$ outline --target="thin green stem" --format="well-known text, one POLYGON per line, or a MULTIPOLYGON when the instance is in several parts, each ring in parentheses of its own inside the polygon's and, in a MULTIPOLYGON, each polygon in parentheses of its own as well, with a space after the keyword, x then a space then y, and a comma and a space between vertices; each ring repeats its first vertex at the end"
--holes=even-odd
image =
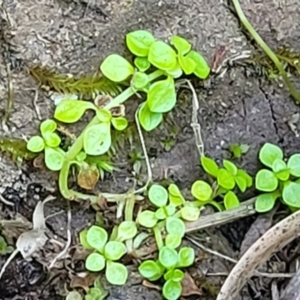
POLYGON ((131 194, 129 194, 127 198, 124 200, 126 201, 125 208, 125 221, 133 221, 133 212, 135 204, 135 195, 131 194))
POLYGON ((255 30, 250 23, 243 12, 239 2, 239 0, 232 0, 233 3, 238 16, 241 22, 255 40, 268 56, 273 62, 279 71, 285 83, 288 87, 291 94, 294 98, 296 101, 300 103, 300 95, 292 83, 289 79, 277 56, 276 55, 263 40, 255 30))
POLYGON ((157 225, 153 227, 153 230, 157 246, 158 250, 159 250, 164 246, 162 237, 160 228, 157 225))

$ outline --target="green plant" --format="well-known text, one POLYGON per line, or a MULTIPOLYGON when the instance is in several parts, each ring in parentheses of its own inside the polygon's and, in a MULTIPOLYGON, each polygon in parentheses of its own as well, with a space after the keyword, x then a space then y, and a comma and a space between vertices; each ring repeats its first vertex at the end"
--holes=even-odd
POLYGON ((250 147, 246 144, 232 144, 229 146, 229 150, 232 154, 234 158, 239 158, 244 154, 248 152, 249 148, 250 147))
POLYGON ((142 263, 139 267, 139 271, 141 275, 151 281, 155 281, 159 279, 163 276, 165 282, 163 286, 162 292, 164 297, 169 300, 175 300, 180 298, 182 291, 182 287, 181 282, 184 277, 184 272, 179 268, 185 268, 192 265, 195 259, 195 254, 193 249, 189 247, 185 247, 181 248, 178 253, 175 249, 168 246, 163 246, 159 251, 158 257, 158 261, 151 260, 147 260, 142 263))
POLYGON ((265 143, 260 150, 259 155, 259 159, 263 165, 265 165, 269 169, 263 168, 256 173, 255 184, 256 189, 264 193, 259 195, 256 200, 255 207, 258 212, 263 212, 270 211, 274 206, 277 199, 281 199, 283 203, 290 207, 292 209, 300 209, 300 154, 292 154, 287 161, 285 161, 283 152, 281 148, 271 143, 265 143))
POLYGON ((215 200, 221 198, 223 202, 226 209, 230 209, 239 206, 239 201, 238 197, 235 191, 237 187, 241 192, 245 192, 249 188, 251 187, 253 182, 251 177, 248 173, 241 169, 237 168, 235 164, 225 159, 223 161, 223 167, 219 167, 214 160, 205 156, 201 156, 201 164, 206 173, 212 177, 214 181, 212 185, 202 180, 197 180, 192 186, 191 190, 192 194, 202 205, 206 204, 210 204, 214 206, 219 210, 223 210, 223 206, 215 200))
POLYGON ((8 246, 5 240, 1 235, 0 237, 0 255, 4 255, 9 254, 13 252, 14 248, 10 246, 8 246))
MULTIPOLYGON (((210 69, 205 60, 200 54, 191 49, 191 44, 181 37, 174 36, 170 39, 174 48, 166 43, 155 39, 151 32, 140 30, 126 34, 126 43, 128 48, 135 57, 133 66, 128 60, 117 54, 111 54, 103 62, 100 67, 103 77, 100 81, 99 86, 94 85, 94 91, 107 87, 107 91, 117 92, 122 84, 129 86, 117 96, 105 102, 99 106, 90 102, 79 100, 64 99, 56 106, 54 117, 57 121, 63 122, 68 124, 75 123, 80 120, 87 110, 93 111, 95 116, 67 150, 63 151, 59 146, 61 138, 55 133, 56 127, 56 122, 52 120, 46 120, 41 125, 41 136, 32 137, 26 146, 29 150, 36 153, 45 152, 45 164, 51 171, 59 171, 59 188, 63 197, 70 200, 78 199, 89 199, 93 204, 98 203, 100 196, 76 192, 68 188, 68 179, 71 166, 76 165, 88 179, 92 176, 90 180, 93 184, 82 185, 90 189, 98 179, 99 175, 95 170, 95 165, 82 160, 83 152, 88 156, 98 156, 105 155, 112 147, 111 127, 121 131, 127 127, 128 123, 124 116, 115 116, 113 111, 121 106, 136 93, 142 93, 146 94, 146 100, 138 107, 138 119, 144 130, 149 131, 153 130, 162 122, 163 114, 172 110, 176 103, 175 79, 183 74, 193 74, 201 79, 205 79, 210 73, 210 69)), ((68 80, 49 72, 43 77, 43 72, 33 72, 38 80, 44 81, 40 78, 48 78, 48 84, 53 86, 57 90, 65 92, 77 92, 72 89, 73 83, 78 86, 79 93, 81 84, 76 81, 68 80), (64 83, 67 86, 64 90, 64 83)), ((87 86, 85 79, 83 86, 87 86)))

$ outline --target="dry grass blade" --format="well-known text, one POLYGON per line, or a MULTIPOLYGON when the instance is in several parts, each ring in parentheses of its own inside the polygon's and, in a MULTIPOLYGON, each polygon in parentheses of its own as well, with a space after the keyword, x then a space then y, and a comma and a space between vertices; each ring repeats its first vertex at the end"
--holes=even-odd
POLYGON ((77 79, 72 75, 62 75, 55 72, 54 70, 39 66, 36 66, 29 69, 30 74, 42 85, 54 90, 59 93, 66 94, 76 94, 81 96, 85 96, 94 97, 99 94, 106 94, 114 96, 120 93, 122 89, 121 86, 116 83, 111 81, 98 72, 91 75, 87 75, 77 79))

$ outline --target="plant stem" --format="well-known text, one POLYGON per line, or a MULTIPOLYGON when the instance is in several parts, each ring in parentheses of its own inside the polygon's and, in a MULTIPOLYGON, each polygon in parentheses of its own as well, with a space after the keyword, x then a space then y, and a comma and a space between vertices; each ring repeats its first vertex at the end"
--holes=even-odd
POLYGON ((135 195, 130 193, 126 198, 125 201, 126 201, 125 208, 125 221, 133 221, 133 212, 135 204, 135 195))
POLYGON ((159 250, 164 246, 162 237, 160 229, 158 226, 154 226, 153 229, 154 234, 158 250, 159 250))
POLYGON ((240 5, 239 0, 232 0, 233 3, 238 16, 241 22, 258 44, 264 51, 267 55, 273 62, 279 71, 281 75, 291 94, 298 103, 300 103, 300 95, 292 83, 289 79, 277 56, 276 55, 263 40, 255 30, 250 23, 243 12, 240 5))

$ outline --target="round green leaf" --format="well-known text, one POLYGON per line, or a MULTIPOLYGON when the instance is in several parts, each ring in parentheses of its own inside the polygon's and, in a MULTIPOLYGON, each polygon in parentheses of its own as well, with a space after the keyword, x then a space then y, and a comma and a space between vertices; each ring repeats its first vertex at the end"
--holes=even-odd
POLYGON ((152 204, 158 207, 161 207, 166 205, 168 201, 168 192, 164 187, 160 185, 155 184, 151 186, 148 192, 148 197, 152 204))
POLYGON ((148 85, 149 81, 148 75, 144 73, 140 72, 136 72, 133 77, 132 82, 134 89, 141 90, 145 88, 148 85))
POLYGON ((201 201, 207 201, 211 199, 213 192, 213 191, 210 185, 204 181, 200 180, 193 182, 193 184, 191 190, 192 195, 197 199, 201 201))
POLYGON ((30 138, 27 144, 27 149, 32 152, 37 153, 43 151, 45 147, 45 144, 43 138, 39 136, 34 136, 30 138))
POLYGON ((241 192, 245 192, 247 188, 247 182, 245 178, 238 175, 236 176, 234 177, 236 178, 234 178, 237 185, 241 192))
POLYGON ((118 260, 126 253, 126 249, 125 245, 121 242, 115 241, 110 241, 105 245, 104 250, 104 257, 109 260, 114 261, 118 260))
POLYGON ((269 143, 265 143, 260 150, 259 155, 259 159, 262 163, 270 168, 272 168, 274 161, 277 159, 283 160, 283 151, 277 146, 273 144, 269 143))
POLYGON ((105 265, 105 260, 103 256, 101 254, 97 253, 91 253, 87 258, 85 262, 86 269, 93 272, 98 272, 104 269, 105 265))
POLYGON ((197 52, 193 50, 191 50, 187 55, 187 57, 192 59, 196 64, 196 69, 195 67, 194 73, 198 78, 202 79, 206 79, 210 73, 210 68, 207 63, 203 56, 201 55, 197 52))
POLYGON ((283 201, 288 205, 296 208, 300 208, 300 184, 293 182, 289 182, 284 185, 284 186, 282 194, 283 201))
POLYGON ((152 228, 156 225, 158 220, 155 216, 155 213, 151 211, 147 210, 146 210, 142 212, 138 215, 138 223, 143 226, 147 228, 152 228))
POLYGON ((145 278, 151 281, 155 281, 159 279, 162 275, 162 271, 159 265, 154 261, 150 260, 146 260, 140 265, 138 269, 141 275, 145 278))
POLYGON ((242 169, 238 169, 237 174, 237 176, 244 178, 246 181, 246 185, 249 189, 252 186, 253 182, 253 180, 251 176, 243 170, 242 169))
POLYGON ((80 242, 84 249, 91 250, 95 248, 91 247, 87 241, 87 234, 88 230, 84 230, 80 232, 79 236, 80 242))
POLYGON ((289 158, 288 163, 287 165, 290 170, 290 174, 296 177, 300 177, 300 154, 294 154, 289 158))
POLYGON ((179 282, 183 280, 184 276, 184 274, 181 270, 177 269, 173 270, 169 270, 166 274, 165 272, 164 278, 167 282, 167 280, 171 280, 175 282, 179 282))
POLYGON ((284 170, 283 170, 279 172, 278 172, 275 174, 278 179, 282 181, 287 181, 289 179, 290 175, 290 170, 288 169, 284 170))
POLYGON ((181 37, 177 36, 172 36, 171 39, 171 43, 175 48, 178 52, 179 53, 183 55, 187 54, 191 49, 191 44, 185 39, 181 37))
POLYGON ((152 84, 149 89, 146 102, 150 110, 151 111, 155 113, 165 113, 170 111, 175 106, 176 102, 176 94, 174 82, 173 78, 169 77, 167 79, 158 81, 152 84))
POLYGON ((165 245, 171 248, 175 249, 179 247, 182 241, 182 240, 181 236, 175 233, 170 233, 166 235, 165 241, 165 245))
POLYGON ((104 75, 106 77, 111 80, 115 82, 121 82, 125 80, 131 75, 134 73, 134 68, 126 59, 121 56, 117 54, 111 54, 104 60, 100 67, 101 71, 104 75))
POLYGON ((44 120, 41 124, 40 126, 40 130, 42 134, 42 135, 46 133, 52 133, 56 130, 57 126, 56 122, 55 121, 51 119, 46 119, 48 120, 44 120))
POLYGON ((85 152, 89 155, 101 155, 107 152, 111 146, 111 142, 110 123, 101 123, 87 128, 84 132, 84 136, 83 140, 84 148, 85 152))
POLYGON ((266 193, 264 194, 260 194, 256 199, 255 204, 255 208, 257 212, 262 213, 267 212, 273 209, 274 206, 279 195, 277 194, 279 193, 266 193))
POLYGON ((287 165, 286 164, 283 160, 279 159, 275 159, 272 165, 272 168, 273 172, 278 173, 276 172, 280 172, 287 169, 287 165))
POLYGON ((203 156, 201 156, 201 164, 206 173, 216 178, 218 174, 219 168, 215 161, 210 158, 203 156))
POLYGON ((155 213, 155 218, 158 220, 163 220, 167 218, 168 217, 167 212, 166 213, 165 207, 160 207, 162 208, 157 209, 155 213))
POLYGON ((148 55, 150 46, 155 42, 155 38, 154 37, 150 32, 143 30, 137 30, 126 35, 126 43, 128 48, 134 55, 138 56, 145 57, 148 55))
POLYGON ((185 200, 182 194, 176 184, 170 184, 168 188, 169 195, 169 199, 170 203, 171 204, 176 207, 181 205, 185 203, 185 200))
POLYGON ((181 218, 186 221, 195 221, 199 219, 200 215, 200 209, 196 207, 186 205, 180 210, 181 216, 181 218))
POLYGON ((196 63, 190 58, 182 55, 179 55, 178 58, 179 63, 183 71, 186 75, 189 75, 193 73, 196 67, 196 63))
POLYGON ((62 100, 56 107, 54 115, 55 119, 65 123, 73 123, 78 121, 83 115, 87 109, 95 109, 95 106, 90 102, 78 100, 62 100))
POLYGON ((55 148, 45 147, 45 163, 48 169, 52 171, 58 171, 62 168, 65 158, 63 154, 62 155, 62 150, 58 149, 60 148, 55 148))
POLYGON ((178 282, 171 280, 169 280, 165 282, 162 292, 165 299, 170 300, 176 300, 180 298, 182 291, 182 286, 180 282, 178 282))
POLYGON ((122 242, 133 238, 136 236, 137 232, 137 227, 135 222, 133 221, 123 221, 118 227, 118 231, 117 240, 122 242))
POLYGON ((163 119, 163 117, 162 113, 155 113, 150 110, 146 102, 144 103, 143 103, 138 113, 138 118, 141 125, 145 131, 151 131, 157 127, 159 126, 163 119))
POLYGON ((147 58, 145 57, 136 57, 134 60, 135 67, 136 66, 139 70, 140 72, 144 72, 148 70, 149 69, 151 65, 147 58))
POLYGON ((184 222, 180 219, 175 217, 168 217, 166 220, 166 229, 169 234, 176 234, 182 237, 185 235, 185 226, 184 222))
POLYGON ((122 117, 113 117, 111 121, 114 128, 119 131, 122 131, 126 129, 128 125, 128 122, 126 118, 122 117))
POLYGON ((56 133, 52 132, 47 132, 43 134, 44 141, 46 145, 52 148, 55 148, 59 146, 61 142, 61 138, 56 133))
POLYGON ((65 300, 81 300, 83 299, 81 295, 78 291, 72 291, 67 294, 69 295, 67 295, 65 300))
POLYGON ((274 173, 271 171, 266 169, 262 169, 256 174, 255 183, 256 189, 266 192, 271 192, 277 189, 278 184, 278 180, 274 173))
POLYGON ((168 75, 174 78, 178 78, 182 76, 183 72, 179 63, 177 63, 175 67, 171 69, 169 69, 165 71, 167 75, 168 75))
POLYGON ((91 226, 87 233, 87 241, 89 245, 100 252, 103 252, 104 247, 107 242, 108 238, 108 235, 105 229, 102 228, 94 225, 95 226, 91 226))
POLYGON ((238 175, 237 174, 238 169, 237 169, 236 165, 228 160, 224 159, 223 162, 223 164, 225 168, 228 172, 234 176, 238 175))
POLYGON ((104 123, 108 123, 111 122, 112 118, 111 112, 108 110, 100 108, 99 107, 96 111, 96 114, 99 120, 100 121, 104 123))
POLYGON ((178 257, 179 255, 178 267, 187 267, 191 266, 194 262, 195 258, 195 252, 193 248, 188 247, 184 247, 180 249, 179 253, 178 257))
POLYGON ((149 50, 148 59, 151 64, 157 68, 162 70, 166 70, 171 69, 175 67, 177 63, 177 57, 176 53, 169 45, 164 42, 160 41, 154 41, 156 42, 152 43, 149 50))
POLYGON ((177 264, 178 260, 178 256, 177 252, 173 249, 169 247, 165 246, 164 246, 160 249, 159 254, 159 260, 163 267, 167 268, 165 269, 170 269, 175 267, 177 264))
POLYGON ((226 209, 227 210, 237 207, 240 205, 239 199, 237 197, 234 192, 230 191, 228 192, 227 192, 224 198, 224 205, 226 209))
POLYGON ((176 211, 176 207, 171 204, 169 205, 168 205, 162 208, 166 209, 165 210, 166 216, 167 216, 169 217, 174 215, 176 211))
POLYGON ((126 267, 123 264, 110 261, 107 261, 106 270, 105 274, 108 282, 113 285, 123 285, 126 283, 128 276, 128 271, 126 267))
POLYGON ((217 181, 220 186, 228 190, 230 190, 234 188, 235 186, 235 180, 233 176, 228 170, 222 168, 218 170, 217 181))

